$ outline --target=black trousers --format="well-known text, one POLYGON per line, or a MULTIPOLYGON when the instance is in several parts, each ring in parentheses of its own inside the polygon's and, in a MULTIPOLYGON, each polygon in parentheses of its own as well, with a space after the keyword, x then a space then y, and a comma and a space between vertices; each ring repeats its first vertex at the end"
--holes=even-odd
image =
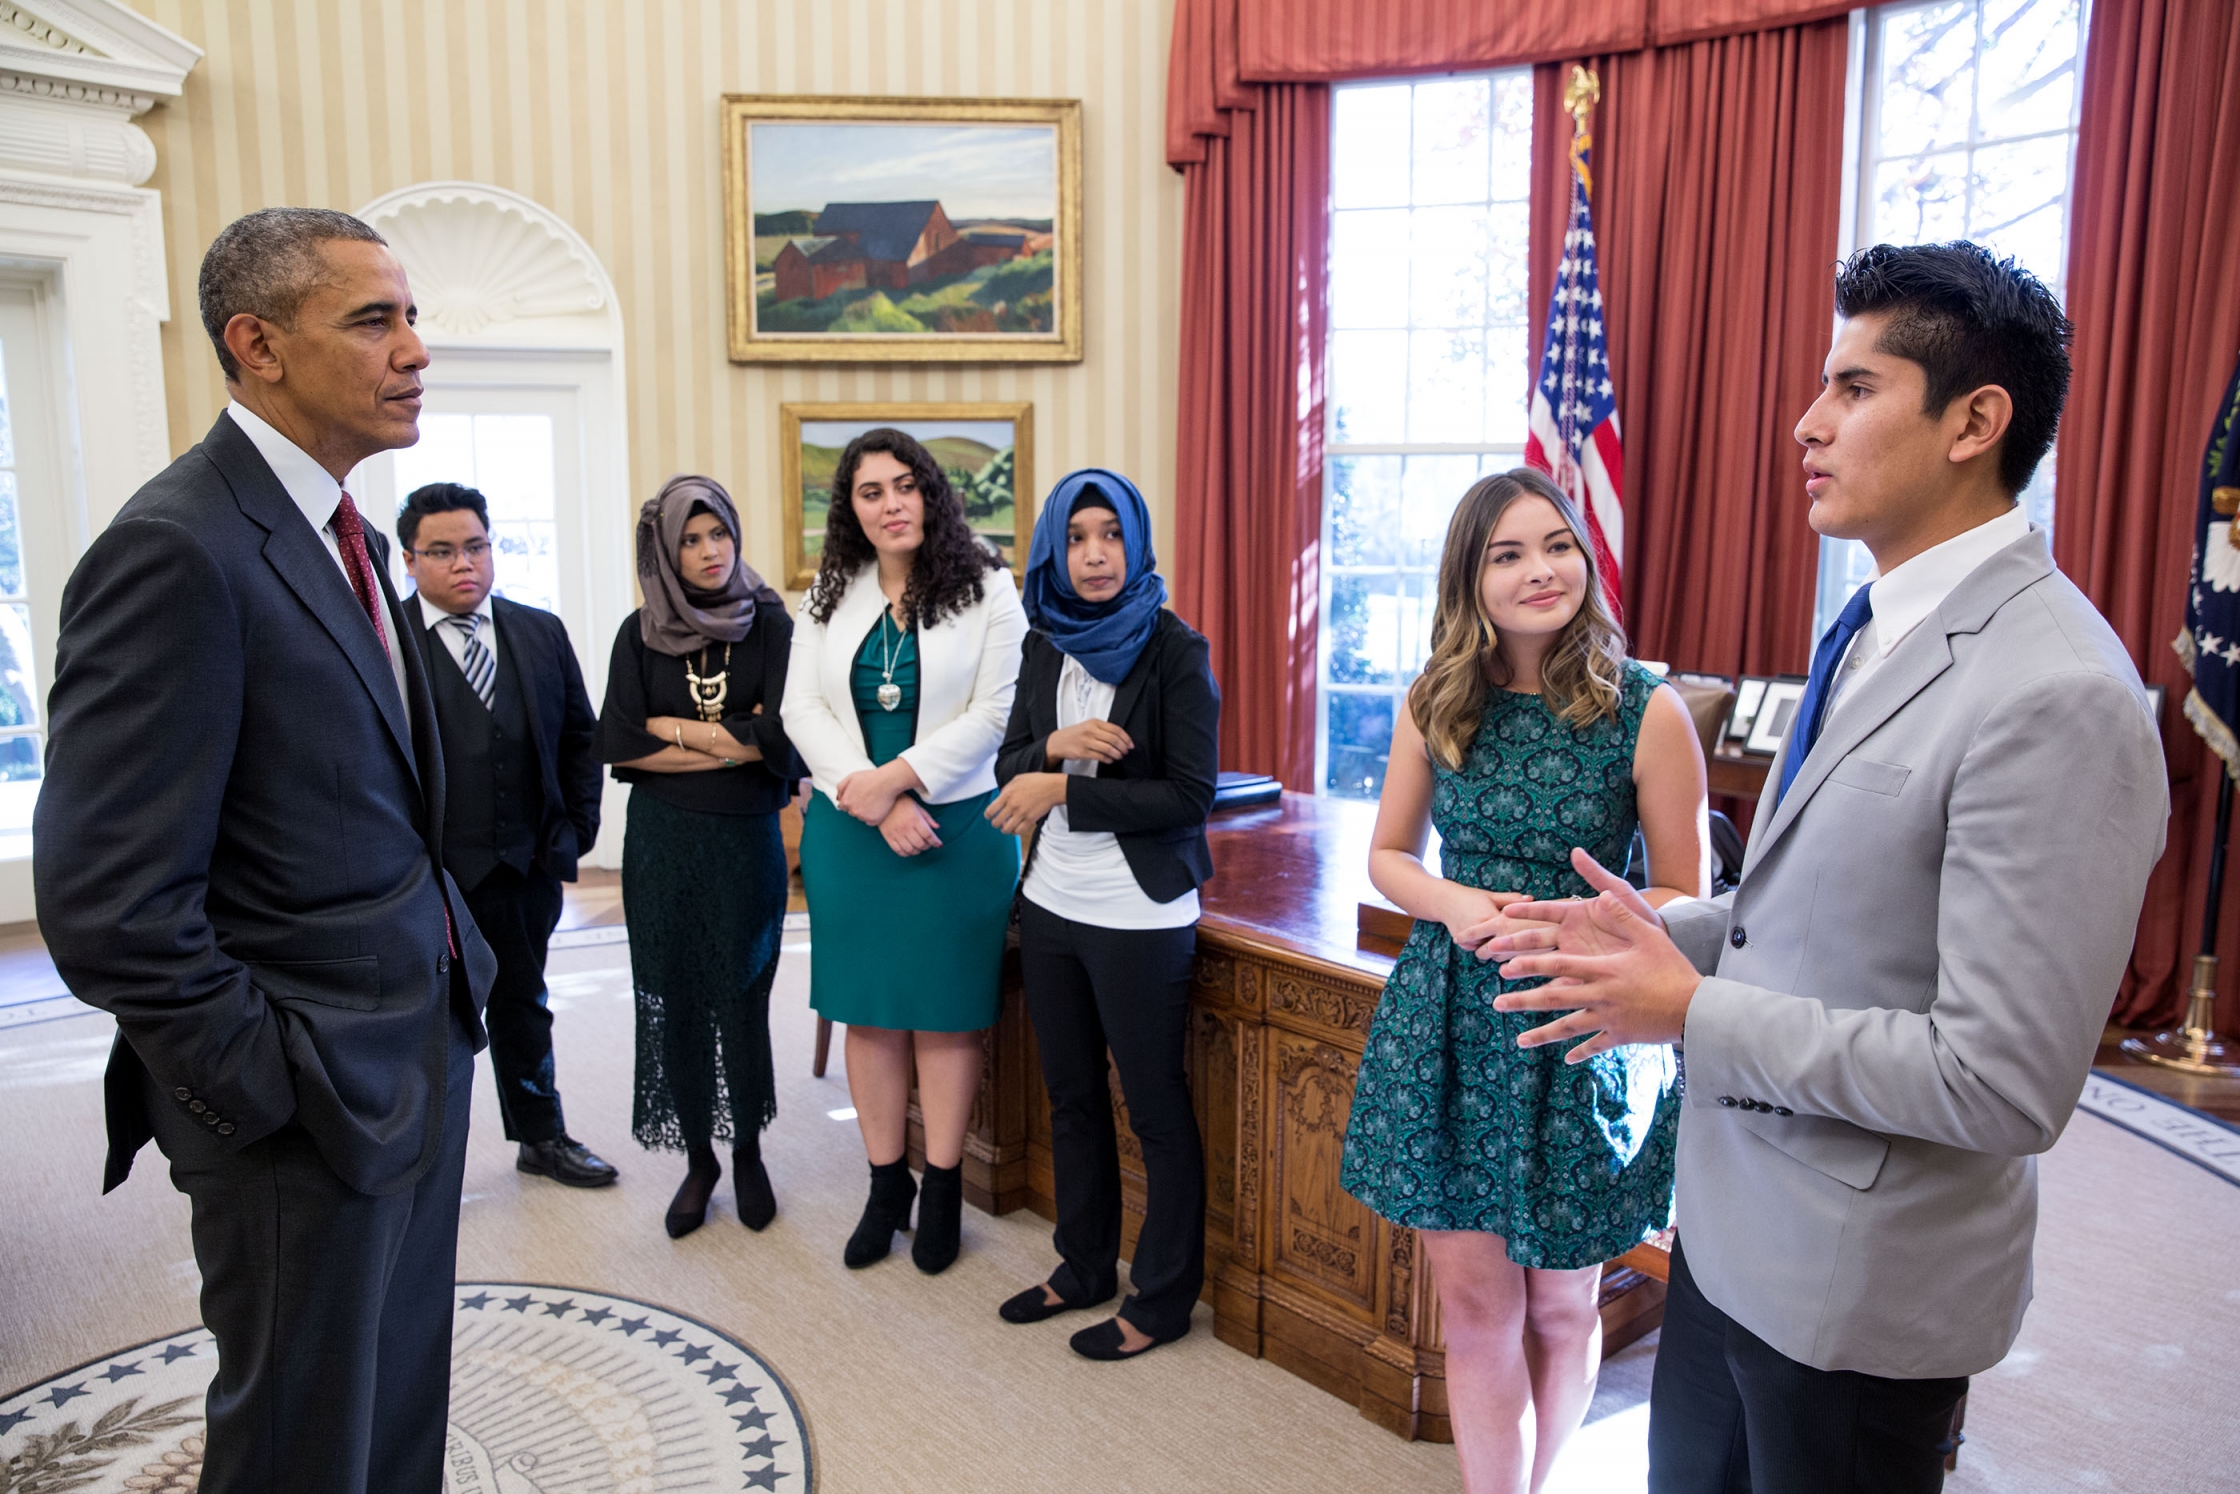
POLYGON ((497 974, 484 1016, 504 1133, 509 1140, 531 1144, 556 1139, 566 1132, 556 1081, 551 1033, 553 1022, 545 976, 548 945, 563 908, 562 884, 539 867, 522 874, 501 864, 464 896, 467 906, 498 961, 497 974))
POLYGON ((1119 1314, 1152 1338, 1169 1339, 1185 1333, 1203 1281, 1205 1212, 1203 1155, 1184 1066, 1189 981, 1196 929, 1114 930, 1072 921, 1020 900, 1022 974, 1050 1105, 1058 1224, 1053 1239, 1063 1261, 1050 1283, 1068 1300, 1102 1301, 1116 1291, 1123 1197, 1106 1053, 1117 1069, 1132 1130, 1141 1146, 1147 1189, 1145 1216, 1130 1271, 1133 1292, 1119 1314))
POLYGON ((310 1135, 294 1122, 236 1153, 149 1082, 148 1111, 175 1185, 190 1198, 204 1322, 218 1340, 219 1368, 207 1397, 206 1450, 199 1489, 207 1494, 440 1494, 449 1393, 456 1242, 474 1071, 470 1039, 454 1015, 442 1149, 433 1168, 411 1189, 378 1198, 349 1189, 322 1160, 310 1135))
POLYGON ((1943 1485, 1947 1438, 1967 1377, 1913 1380, 1810 1368, 1782 1354, 1709 1303, 1696 1285, 1676 1241, 1652 1388, 1649 1487, 1651 1494, 1935 1494, 1943 1485))

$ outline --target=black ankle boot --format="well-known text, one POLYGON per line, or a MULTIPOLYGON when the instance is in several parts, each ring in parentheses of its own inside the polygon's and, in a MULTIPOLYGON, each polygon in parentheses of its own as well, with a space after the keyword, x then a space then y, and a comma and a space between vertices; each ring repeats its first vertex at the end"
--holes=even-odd
POLYGON ((752 1137, 733 1151, 733 1174, 736 1204, 740 1219, 750 1230, 761 1231, 773 1221, 776 1211, 776 1203, 769 1179, 759 1154, 759 1137, 752 1137))
POLYGON ((909 1227, 911 1205, 918 1192, 905 1158, 888 1164, 872 1164, 870 1192, 865 1211, 844 1250, 844 1262, 850 1269, 860 1269, 886 1257, 890 1253, 893 1233, 909 1227))
POLYGON ((665 1229, 670 1238, 680 1238, 699 1228, 704 1221, 710 1197, 722 1172, 711 1146, 693 1145, 688 1148, 688 1173, 673 1198, 665 1217, 665 1229))
POLYGON ((913 1261, 922 1272, 936 1275, 953 1263, 959 1253, 961 1216, 961 1165, 939 1169, 929 1163, 924 1171, 922 1189, 918 1203, 918 1219, 912 1249, 913 1261))

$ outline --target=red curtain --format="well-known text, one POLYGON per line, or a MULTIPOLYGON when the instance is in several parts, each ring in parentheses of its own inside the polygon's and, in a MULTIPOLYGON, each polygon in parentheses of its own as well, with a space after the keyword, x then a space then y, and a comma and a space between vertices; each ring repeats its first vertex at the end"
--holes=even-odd
POLYGON ((1187 168, 1178 417, 1175 562, 1176 608, 1208 637, 1215 676, 1223 682, 1222 761, 1225 768, 1269 772, 1296 789, 1313 786, 1316 688, 1330 130, 1329 90, 1319 85, 1275 85, 1257 90, 1256 107, 1231 114, 1226 135, 1199 137, 1202 159, 1187 168))
MULTIPOLYGON (((2059 440, 2054 537, 2056 559, 2115 626, 2148 681, 2169 687, 2163 726, 2172 779, 2173 815, 2166 854, 2150 882, 2132 958, 2115 1010, 2117 1022, 2161 1026, 2179 1019, 2199 938, 2217 785, 2217 763, 2177 709, 2190 683, 2170 645, 2181 630, 2200 468, 2216 405, 2240 353, 2240 244, 2233 227, 2240 204, 2240 7, 2228 0, 2097 0, 2090 23, 2072 213, 2067 305, 2077 329, 2074 382, 2059 440)), ((2228 879, 2222 921, 2220 1031, 2240 1024, 2240 877, 2228 879)))
MULTIPOLYGON (((1808 525, 1794 424, 1816 396, 1831 329, 1843 145, 1847 23, 1841 19, 1592 59, 1603 95, 1593 117, 1593 206, 1608 345, 1626 453, 1626 611, 1636 653, 1683 668, 1725 673, 1802 672, 1808 664, 1819 541, 1808 525)), ((1566 228, 1571 121, 1561 103, 1568 65, 1536 70, 1532 306, 1543 319, 1566 228)))

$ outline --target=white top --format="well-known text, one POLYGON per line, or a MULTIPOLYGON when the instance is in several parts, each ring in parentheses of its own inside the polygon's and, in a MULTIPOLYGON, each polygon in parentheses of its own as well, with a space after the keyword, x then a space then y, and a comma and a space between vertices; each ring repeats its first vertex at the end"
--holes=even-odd
MULTIPOLYGON (((1028 624, 1009 570, 987 571, 981 600, 935 625, 918 629, 919 683, 914 744, 901 755, 925 786, 924 803, 946 804, 995 790, 994 761, 1006 730, 1028 624)), ((851 679, 855 655, 885 606, 874 560, 857 572, 827 623, 818 623, 805 609, 795 622, 781 716, 788 737, 809 770, 816 789, 833 800, 840 782, 853 772, 872 769, 853 699, 851 679)))
MULTIPOLYGON (((465 652, 467 639, 459 628, 438 626, 453 615, 431 602, 421 593, 416 591, 413 598, 425 627, 434 631, 464 673, 466 665, 465 652)), ((498 635, 495 625, 491 597, 486 594, 472 613, 483 620, 477 636, 494 664, 498 661, 498 635)))
POLYGON ((1844 699, 1850 698, 1906 636, 1930 616, 1968 575, 1998 552, 2024 537, 2031 527, 2019 503, 2001 515, 1930 548, 1871 580, 1872 616, 1851 641, 1844 663, 1833 678, 1822 731, 1844 699))
MULTIPOLYGON (((357 591, 342 556, 332 522, 344 491, 342 485, 312 457, 238 401, 229 402, 227 414, 250 439, 337 564, 354 599, 357 591)), ((393 626, 385 624, 382 629, 400 699, 407 698, 401 644, 393 626)))
MULTIPOLYGON (((1044 910, 1079 923, 1114 929, 1162 929, 1193 925, 1200 916, 1199 894, 1194 888, 1167 904, 1152 900, 1137 881, 1113 832, 1073 832, 1064 804, 1051 810, 1040 830, 1022 894, 1044 910)), ((1109 720, 1116 687, 1097 680, 1072 655, 1065 655, 1057 686, 1057 719, 1060 730, 1091 720, 1109 720)), ((1066 759, 1065 773, 1094 777, 1100 765, 1093 759, 1066 759)))

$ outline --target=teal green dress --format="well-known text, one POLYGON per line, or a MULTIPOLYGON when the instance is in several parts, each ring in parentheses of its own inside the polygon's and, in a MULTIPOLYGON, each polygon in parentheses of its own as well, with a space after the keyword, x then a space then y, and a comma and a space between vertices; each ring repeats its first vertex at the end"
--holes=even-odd
MULTIPOLYGON (((992 792, 927 808, 937 823, 940 846, 913 857, 897 857, 878 830, 839 810, 822 792, 811 795, 799 856, 811 921, 811 1006, 834 1022, 911 1031, 973 1032, 993 1025, 998 1014, 1000 969, 1020 866, 1018 841, 996 830, 983 814, 992 792)), ((915 629, 897 636, 883 613, 853 660, 852 694, 868 754, 875 765, 890 763, 915 741, 918 697, 918 655, 915 629), (881 709, 876 694, 884 680, 882 653, 894 650, 893 681, 902 694, 896 710, 881 709)))
MULTIPOLYGON (((1367 1038, 1346 1139, 1341 1180, 1348 1192, 1393 1222, 1419 1229, 1485 1231, 1503 1237, 1510 1260, 1533 1269, 1577 1269, 1613 1259, 1670 1222, 1679 1098, 1674 1049, 1663 1045, 1619 1047, 1573 1067, 1562 1056, 1575 1042, 1519 1050, 1517 1035, 1556 1018, 1557 1013, 1498 1013, 1494 997, 1541 981, 1503 982, 1495 963, 1457 949, 1443 923, 1418 919, 1387 984, 1367 1038)), ((1441 837, 1441 874, 1469 886, 1545 898, 1586 896, 1592 891, 1569 864, 1570 848, 1581 845, 1606 867, 1624 867, 1637 822, 1632 771, 1635 742, 1656 677, 1628 662, 1617 717, 1576 729, 1555 716, 1538 696, 1496 691, 1459 769, 1435 763, 1431 817, 1441 837)))

